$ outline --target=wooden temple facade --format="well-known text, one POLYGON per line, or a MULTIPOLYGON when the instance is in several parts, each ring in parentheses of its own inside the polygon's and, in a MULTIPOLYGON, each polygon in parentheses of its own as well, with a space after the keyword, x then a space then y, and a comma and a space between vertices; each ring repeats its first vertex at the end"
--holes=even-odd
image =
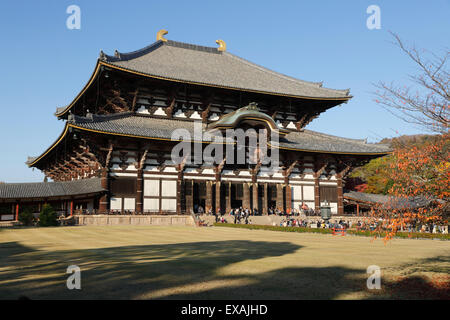
MULTIPOLYGON (((259 214, 267 214, 269 206, 288 212, 304 203, 317 211, 324 202, 329 203, 334 214, 343 214, 343 180, 352 168, 389 152, 386 146, 367 143, 363 140, 348 139, 306 130, 305 126, 322 113, 351 99, 349 91, 324 88, 321 83, 306 82, 274 72, 229 53, 223 41, 218 41, 219 47, 206 47, 167 40, 160 31, 156 42, 142 49, 129 53, 116 52, 111 56, 101 52, 94 71, 87 84, 68 106, 57 109, 56 116, 66 122, 63 132, 49 148, 39 156, 28 159, 28 165, 39 169, 54 182, 99 181, 96 193, 84 196, 90 208, 99 213, 118 212, 189 214, 201 207, 206 211, 225 213, 232 208, 241 207, 258 210, 259 214), (171 156, 172 149, 180 142, 172 137, 174 130, 180 129, 193 134, 192 150, 205 150, 211 143, 195 139, 195 125, 205 132, 218 129, 259 128, 278 135, 278 143, 269 147, 277 149, 279 159, 277 171, 266 173, 259 163, 232 164, 226 157, 215 163, 192 161, 194 156, 180 163, 173 163, 171 156)), ((13 205, 23 198, 13 194, 3 198, 0 185, 0 201, 13 205)), ((244 148, 248 154, 255 146, 235 141, 233 146, 237 149, 244 148)))

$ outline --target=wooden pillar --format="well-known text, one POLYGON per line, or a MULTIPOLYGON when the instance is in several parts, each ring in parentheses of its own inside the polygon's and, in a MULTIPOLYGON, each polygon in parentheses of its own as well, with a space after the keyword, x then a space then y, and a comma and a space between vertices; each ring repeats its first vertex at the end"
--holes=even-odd
POLYGON ((320 192, 319 177, 316 173, 314 176, 314 191, 315 207, 315 211, 318 212, 320 211, 320 192))
POLYGON ((258 192, 258 183, 254 183, 252 184, 253 202, 253 210, 257 209, 259 214, 259 209, 258 192))
POLYGON ((262 208, 264 216, 268 214, 268 184, 266 183, 264 183, 263 204, 263 208, 262 208))
POLYGON ((276 205, 277 209, 282 211, 283 209, 283 184, 279 183, 277 185, 276 183, 277 192, 276 201, 276 205))
MULTIPOLYGON (((180 168, 178 172, 177 180, 176 201, 176 211, 177 215, 181 215, 183 212, 183 206, 186 213, 188 210, 187 205, 187 201, 185 193, 185 184, 183 180, 184 178, 183 172, 183 168, 180 168), (185 203, 182 207, 182 202, 184 199, 185 203)), ((192 191, 193 193, 193 188, 192 191)))
POLYGON ((137 186, 136 191, 137 189, 136 208, 136 212, 138 213, 142 213, 143 211, 143 171, 142 169, 138 169, 137 174, 137 186))
POLYGON ((70 216, 73 216, 74 208, 74 202, 72 199, 70 202, 70 216))
POLYGON ((227 194, 228 196, 226 198, 226 210, 227 212, 225 213, 229 213, 231 210, 231 182, 227 182, 229 183, 226 186, 227 190, 228 190, 227 194))
POLYGON ((216 195, 215 203, 216 211, 217 214, 221 214, 221 183, 220 181, 216 181, 216 186, 215 184, 216 191, 215 195, 216 195))
POLYGON ((212 207, 212 182, 210 181, 206 181, 205 186, 206 184, 206 192, 205 209, 205 213, 208 213, 209 211, 212 207))
POLYGON ((342 176, 340 175, 336 175, 337 181, 337 211, 338 215, 342 215, 344 214, 343 197, 343 185, 342 176))
POLYGON ((291 187, 288 183, 286 184, 285 184, 286 202, 286 211, 287 213, 291 213, 292 207, 292 191, 291 187))
POLYGON ((19 221, 19 203, 16 204, 15 213, 15 220, 18 221, 19 221))
POLYGON ((102 169, 101 180, 101 187, 106 190, 106 193, 101 196, 99 202, 99 212, 102 213, 106 213, 108 212, 109 204, 109 191, 108 176, 108 172, 107 168, 102 169))
POLYGON ((360 212, 359 207, 359 203, 357 203, 356 206, 357 211, 357 215, 358 217, 360 212))
MULTIPOLYGON (((185 184, 189 184, 190 194, 188 195, 186 195, 186 213, 189 214, 193 213, 194 212, 193 207, 193 202, 194 184, 194 180, 185 180, 185 184)), ((187 189, 187 186, 186 187, 187 189)))
POLYGON ((244 182, 243 185, 243 208, 245 209, 249 209, 250 207, 250 192, 249 183, 244 182))

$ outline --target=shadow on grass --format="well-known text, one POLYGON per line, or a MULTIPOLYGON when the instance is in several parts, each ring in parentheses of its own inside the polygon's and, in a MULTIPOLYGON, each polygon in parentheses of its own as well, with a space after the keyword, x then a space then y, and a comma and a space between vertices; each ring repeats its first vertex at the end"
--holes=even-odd
MULTIPOLYGON (((165 299, 333 299, 349 293, 366 291, 366 271, 339 267, 293 268, 284 268, 263 272, 246 268, 239 270, 235 263, 266 258, 278 258, 301 250, 301 246, 286 242, 244 241, 233 240, 229 241, 201 242, 155 245, 114 247, 84 250, 40 251, 31 249, 14 242, 2 244, 0 250, 0 299, 16 299, 21 296, 37 299, 126 299, 144 298, 165 299), (81 276, 82 290, 68 290, 65 283, 68 276, 65 272, 69 265, 77 265, 82 269, 81 276), (225 267, 235 268, 233 272, 226 272, 225 267)), ((404 287, 394 285, 370 297, 377 298, 418 298, 410 295, 405 296, 404 287)), ((268 263, 266 259, 260 263, 268 263)))

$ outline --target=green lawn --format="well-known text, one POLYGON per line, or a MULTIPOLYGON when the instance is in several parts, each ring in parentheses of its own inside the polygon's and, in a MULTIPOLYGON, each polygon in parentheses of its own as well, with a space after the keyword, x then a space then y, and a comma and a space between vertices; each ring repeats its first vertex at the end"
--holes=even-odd
POLYGON ((120 226, 78 226, 71 227, 8 229, 0 229, 0 299, 16 299, 21 296, 37 299, 57 298, 62 299, 294 299, 356 299, 379 298, 450 298, 449 278, 450 268, 450 241, 394 239, 386 245, 380 240, 373 240, 365 237, 294 233, 215 227, 196 228, 192 227, 120 226), (382 290, 370 290, 366 289, 366 270, 369 265, 379 265, 382 270, 382 290), (66 289, 67 267, 74 264, 81 268, 81 290, 70 290, 66 289))

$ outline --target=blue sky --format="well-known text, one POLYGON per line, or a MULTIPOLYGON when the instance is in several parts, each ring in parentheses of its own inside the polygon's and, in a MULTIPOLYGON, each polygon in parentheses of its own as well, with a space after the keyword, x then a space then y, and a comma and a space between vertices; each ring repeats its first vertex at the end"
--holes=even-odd
POLYGON ((367 138, 371 142, 401 134, 421 133, 420 129, 404 123, 391 115, 374 102, 372 83, 380 81, 403 83, 408 82, 408 75, 416 71, 415 66, 393 45, 389 30, 396 32, 406 41, 419 47, 438 52, 448 49, 450 24, 450 0, 418 1, 252 1, 112 1, 14 1, 0 2, 0 33, 1 45, 0 56, 2 75, 0 79, 0 149, 2 153, 0 164, 0 181, 12 182, 41 181, 44 176, 37 170, 32 171, 24 163, 28 157, 41 154, 61 133, 64 123, 53 116, 56 108, 70 103, 90 77, 101 49, 110 54, 116 49, 123 52, 139 49, 155 41, 156 32, 163 28, 169 30, 168 39, 215 47, 215 39, 226 40, 228 51, 273 70, 308 81, 323 81, 325 87, 340 89, 350 88, 354 98, 348 103, 327 111, 309 125, 309 129, 351 138, 367 138), (381 30, 370 30, 366 27, 367 7, 374 4, 381 8, 381 30), (81 8, 81 30, 66 29, 67 7, 74 4, 81 8))

